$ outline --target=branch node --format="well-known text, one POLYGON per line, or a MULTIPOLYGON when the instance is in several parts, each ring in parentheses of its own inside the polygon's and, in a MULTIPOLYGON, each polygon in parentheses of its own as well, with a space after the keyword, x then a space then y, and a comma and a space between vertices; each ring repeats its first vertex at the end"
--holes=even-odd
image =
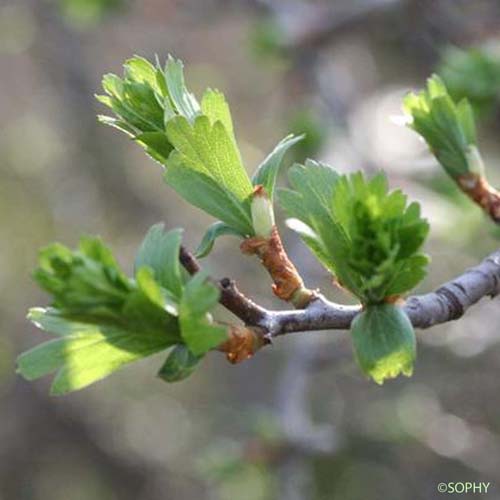
POLYGON ((462 304, 456 295, 446 287, 442 287, 436 290, 436 294, 444 299, 446 307, 447 307, 450 320, 454 320, 460 318, 464 313, 464 308, 462 304))
POLYGON ((230 325, 228 329, 229 339, 219 346, 218 350, 225 353, 228 361, 232 364, 240 363, 252 357, 259 349, 270 343, 270 339, 266 338, 265 332, 262 328, 256 327, 247 327, 235 325, 230 325))

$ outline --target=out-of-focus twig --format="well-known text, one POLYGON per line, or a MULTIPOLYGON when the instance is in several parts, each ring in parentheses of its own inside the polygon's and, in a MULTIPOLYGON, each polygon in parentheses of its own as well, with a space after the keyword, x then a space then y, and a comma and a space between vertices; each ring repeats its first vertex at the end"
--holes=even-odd
POLYGON ((326 43, 330 43, 334 37, 348 30, 355 29, 358 24, 370 22, 374 17, 387 14, 395 9, 404 7, 408 0, 369 0, 362 2, 349 2, 347 6, 332 5, 328 3, 320 4, 312 4, 301 1, 292 1, 282 2, 270 0, 248 0, 249 4, 257 8, 270 12, 278 24, 282 34, 280 48, 285 51, 296 51, 300 49, 318 49, 326 43))

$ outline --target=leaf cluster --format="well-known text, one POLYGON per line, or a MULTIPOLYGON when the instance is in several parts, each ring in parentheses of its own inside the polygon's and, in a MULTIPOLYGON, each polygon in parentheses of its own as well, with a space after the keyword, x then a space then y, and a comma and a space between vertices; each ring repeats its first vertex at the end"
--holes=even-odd
POLYGON ((401 307, 387 303, 416 286, 425 275, 428 258, 420 250, 428 233, 429 225, 421 216, 418 203, 407 204, 406 196, 399 190, 390 192, 385 175, 379 174, 368 180, 359 172, 349 175, 340 175, 330 166, 308 160, 305 165, 296 165, 288 172, 292 189, 279 190, 280 203, 291 218, 287 221, 291 228, 296 230, 326 268, 335 275, 339 283, 353 293, 364 305, 363 311, 354 319, 351 330, 356 358, 362 371, 378 383, 401 374, 411 374, 415 357, 415 337, 412 325, 401 307))
POLYGON ((435 75, 427 81, 427 88, 418 93, 409 93, 404 100, 404 110, 410 119, 409 126, 421 135, 438 161, 452 178, 460 177, 472 172, 481 175, 483 170, 482 162, 477 146, 477 138, 475 121, 473 112, 468 100, 463 99, 456 103, 451 97, 442 79, 435 75))
POLYGON ((360 172, 349 175, 340 175, 328 165, 308 161, 305 165, 296 165, 288 172, 292 189, 280 190, 280 203, 291 218, 287 223, 297 231, 323 264, 335 275, 340 284, 349 290, 364 304, 379 304, 389 297, 402 294, 412 289, 424 278, 428 258, 419 251, 425 241, 429 228, 428 223, 421 217, 418 203, 407 204, 406 196, 399 190, 389 192, 386 177, 380 173, 368 181, 360 172))
MULTIPOLYGON (((35 279, 53 297, 51 307, 31 309, 29 318, 39 327, 55 335, 54 339, 19 356, 19 371, 30 380, 57 371, 51 391, 58 394, 82 388, 133 361, 172 348, 158 375, 166 381, 178 381, 190 375, 207 352, 221 345, 228 337, 227 329, 214 322, 211 315, 219 299, 219 291, 203 271, 191 277, 179 265, 181 230, 165 231, 162 225, 152 226, 137 253, 133 277, 126 276, 109 250, 98 238, 83 238, 75 251, 56 243, 41 251, 35 279)), ((368 179, 360 172, 343 176, 328 165, 308 160, 304 165, 296 164, 289 171, 290 189, 279 189, 279 202, 289 216, 288 225, 297 231, 319 260, 364 306, 351 328, 356 357, 363 372, 379 383, 401 374, 411 374, 415 357, 415 337, 411 323, 402 308, 396 305, 397 299, 415 287, 425 276, 428 259, 421 251, 430 227, 421 216, 419 203, 410 203, 400 190, 390 191, 383 173, 368 179)), ((287 150, 302 138, 291 135, 282 140, 250 176, 243 165, 228 104, 220 91, 207 89, 200 102, 186 87, 182 62, 169 57, 164 67, 136 56, 125 63, 122 78, 110 73, 103 78, 104 95, 97 98, 112 110, 113 116, 100 116, 101 121, 126 133, 162 166, 164 180, 188 202, 218 219, 206 232, 197 251, 198 256, 208 255, 217 237, 226 234, 263 238, 274 228, 273 202, 277 177, 287 150)), ((455 103, 441 79, 434 75, 423 92, 406 96, 403 107, 411 120, 411 126, 425 139, 434 155, 452 177, 481 172, 482 164, 478 150, 473 112, 467 100, 455 103)))
POLYGON ((52 297, 51 307, 31 309, 28 317, 36 326, 55 335, 56 339, 44 343, 22 354, 18 360, 19 372, 31 381, 57 370, 52 387, 53 394, 61 394, 82 388, 112 373, 124 365, 177 345, 160 372, 161 377, 170 381, 179 379, 190 374, 193 367, 207 351, 220 344, 227 336, 225 329, 213 324, 209 313, 218 302, 219 292, 201 272, 191 279, 181 271, 179 264, 180 230, 165 232, 160 224, 152 227, 140 248, 136 260, 134 278, 127 277, 118 266, 109 249, 97 238, 83 237, 77 250, 72 250, 58 243, 41 250, 38 268, 35 272, 35 279, 52 297))
POLYGON ((252 178, 247 174, 236 142, 230 110, 223 94, 216 90, 206 89, 200 104, 186 88, 182 62, 169 57, 163 68, 157 62, 155 66, 142 57, 135 57, 125 62, 123 79, 110 73, 104 77, 102 84, 107 95, 97 97, 114 112, 115 117, 101 116, 101 121, 126 133, 146 149, 147 153, 164 166, 164 180, 185 200, 219 220, 206 234, 198 252, 200 256, 206 255, 212 247, 215 238, 223 234, 231 234, 246 238, 255 234, 250 206, 254 186, 263 185, 268 195, 272 200, 277 174, 286 151, 302 138, 290 136, 286 137, 257 168, 252 178))

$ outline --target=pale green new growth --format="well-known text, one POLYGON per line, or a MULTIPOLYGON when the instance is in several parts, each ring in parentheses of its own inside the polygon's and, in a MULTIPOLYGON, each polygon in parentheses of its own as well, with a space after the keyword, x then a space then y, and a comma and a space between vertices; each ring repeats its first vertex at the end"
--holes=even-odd
POLYGON ((367 181, 360 172, 347 176, 340 176, 329 166, 308 161, 305 166, 295 165, 289 172, 290 181, 294 190, 280 190, 280 203, 291 218, 287 223, 297 231, 323 264, 335 275, 340 284, 352 292, 363 304, 375 304, 383 302, 386 297, 407 292, 419 283, 425 275, 427 257, 418 252, 424 241, 429 229, 427 222, 420 217, 420 209, 417 203, 407 204, 406 196, 399 190, 389 192, 385 176, 380 174, 367 181))
POLYGON ((180 230, 164 232, 162 224, 152 227, 141 246, 136 259, 135 279, 128 278, 120 270, 110 252, 98 239, 86 238, 82 240, 79 249, 73 251, 57 244, 42 250, 39 267, 35 274, 37 282, 53 296, 53 308, 32 308, 28 317, 38 327, 59 337, 24 353, 18 359, 18 370, 26 378, 32 380, 58 370, 51 389, 55 395, 80 389, 107 376, 124 365, 176 345, 183 347, 199 358, 225 340, 227 336, 225 328, 214 325, 208 313, 218 301, 219 292, 201 273, 190 279, 179 267, 180 230))
POLYGON ((242 164, 240 154, 236 144, 230 111, 223 95, 219 91, 207 90, 200 106, 194 96, 186 89, 182 63, 169 57, 165 67, 154 66, 143 58, 135 57, 125 63, 124 79, 108 74, 103 81, 103 87, 110 96, 98 97, 102 102, 110 107, 116 115, 115 119, 105 117, 104 122, 131 134, 135 140, 145 147, 148 153, 166 167, 164 177, 167 183, 189 202, 228 224, 243 236, 252 232, 248 198, 252 192, 252 185, 242 164), (125 92, 117 90, 123 87, 142 90, 142 99, 133 99, 125 92))
POLYGON ((353 293, 365 305, 365 311, 356 318, 351 328, 356 356, 363 371, 379 383, 400 373, 410 374, 413 364, 414 354, 411 350, 411 339, 414 335, 412 326, 402 310, 393 306, 383 305, 385 301, 409 291, 423 279, 428 258, 419 251, 427 235, 429 227, 426 221, 420 217, 420 209, 417 203, 407 204, 406 196, 399 190, 389 192, 386 177, 380 174, 367 181, 360 172, 347 176, 337 174, 331 167, 309 161, 305 166, 296 165, 290 170, 289 175, 293 190, 280 190, 280 203, 291 218, 288 222, 289 226, 297 232, 325 266, 335 275, 339 283, 353 293))
POLYGON ((370 307, 355 318, 351 327, 352 336, 357 361, 363 372, 380 385, 386 379, 394 378, 401 374, 411 376, 416 355, 416 341, 413 328, 407 316, 400 307, 388 304, 370 307))
POLYGON ((483 171, 482 161, 477 146, 476 126, 472 109, 467 99, 463 99, 457 104, 451 98, 445 85, 439 76, 435 75, 428 80, 426 89, 417 94, 413 93, 408 94, 404 100, 404 110, 410 119, 409 126, 421 135, 438 161, 452 178, 456 178, 471 172, 482 175, 483 171))
POLYGON ((284 156, 290 147, 296 144, 303 139, 304 135, 298 136, 289 135, 283 139, 259 166, 252 177, 252 182, 254 186, 262 185, 271 202, 274 196, 274 190, 277 178, 284 156))
POLYGON ((115 118, 100 116, 101 121, 125 132, 146 149, 147 153, 165 167, 164 180, 189 203, 203 210, 223 223, 224 230, 209 230, 200 245, 199 255, 203 256, 210 252, 216 238, 223 234, 234 234, 243 238, 255 235, 252 223, 250 204, 254 186, 263 185, 272 200, 277 175, 286 151, 302 138, 289 136, 279 143, 275 149, 257 169, 252 181, 244 168, 235 137, 233 124, 229 107, 222 93, 216 90, 208 89, 204 94, 200 105, 194 96, 186 89, 182 63, 169 57, 165 67, 154 66, 146 60, 137 56, 125 62, 123 79, 113 75, 106 75, 103 80, 103 87, 107 95, 97 98, 113 110, 115 118))
MULTIPOLYGON (((18 371, 30 381, 56 371, 51 392, 60 394, 80 389, 143 357, 172 348, 158 375, 165 381, 180 381, 191 374, 208 351, 228 345, 228 359, 246 358, 255 348, 243 344, 249 339, 228 336, 228 328, 213 321, 212 314, 220 300, 220 291, 204 271, 190 275, 180 266, 182 229, 166 232, 160 223, 149 230, 136 255, 133 278, 124 274, 110 251, 98 238, 84 237, 75 251, 57 243, 41 250, 35 280, 52 298, 51 307, 31 309, 28 318, 38 327, 56 336, 18 357, 18 371)), ((402 374, 410 376, 417 351, 412 323, 398 304, 400 297, 418 285, 425 276, 428 257, 421 251, 430 227, 421 216, 419 203, 410 203, 400 190, 390 191, 383 173, 367 180, 361 172, 343 176, 327 165, 309 160, 303 165, 295 164, 289 171, 290 189, 279 190, 279 201, 290 218, 286 223, 297 232, 328 271, 362 303, 362 312, 352 321, 351 330, 356 358, 363 372, 379 383, 402 374)), ((287 150, 303 138, 289 135, 280 142, 249 177, 239 150, 229 107, 222 93, 208 88, 200 103, 186 87, 182 62, 169 57, 164 67, 137 56, 125 62, 123 78, 109 73, 101 81, 105 94, 97 97, 115 116, 100 116, 102 122, 126 133, 162 166, 164 179, 183 199, 217 219, 207 230, 196 252, 199 257, 207 255, 220 235, 234 235, 240 238, 259 237, 267 240, 276 229, 273 202, 279 170, 287 150)), ((441 79, 434 75, 423 92, 406 96, 404 106, 413 127, 427 142, 435 156, 452 177, 482 172, 482 161, 478 150, 474 118, 468 102, 454 103, 441 79)), ((246 322, 254 344, 262 345, 275 332, 269 327, 274 313, 255 307, 265 321, 247 321, 245 314, 237 315, 246 322), (264 334, 257 340, 257 330, 264 334)), ((284 282, 288 271, 281 261, 273 263, 284 282)))

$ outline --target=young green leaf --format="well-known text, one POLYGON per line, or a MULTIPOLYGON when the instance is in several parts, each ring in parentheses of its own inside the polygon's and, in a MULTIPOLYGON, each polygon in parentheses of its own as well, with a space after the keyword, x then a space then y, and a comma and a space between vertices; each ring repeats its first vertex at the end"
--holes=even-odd
POLYGON ((159 223, 151 227, 142 243, 135 260, 135 270, 147 265, 153 270, 156 281, 163 287, 173 294, 177 298, 181 297, 184 281, 181 274, 179 260, 179 254, 182 236, 182 229, 175 229, 165 233, 164 224, 159 223))
POLYGON ((225 190, 210 176, 190 168, 184 163, 180 154, 175 151, 170 155, 167 168, 164 174, 165 182, 169 185, 188 202, 227 224, 237 232, 246 235, 253 235, 253 230, 250 212, 250 207, 248 203, 242 204, 232 192, 225 190))
POLYGON ((303 139, 304 136, 297 136, 289 135, 282 140, 275 148, 264 160, 257 169, 252 178, 252 182, 254 186, 262 185, 270 199, 273 200, 276 180, 285 155, 289 148, 296 144, 303 139))
POLYGON ((170 119, 176 116, 183 116, 192 121, 200 114, 200 107, 193 95, 189 93, 185 87, 182 62, 169 57, 164 69, 154 66, 144 58, 137 56, 125 61, 123 79, 111 73, 104 76, 102 83, 103 88, 107 95, 96 96, 98 100, 112 110, 116 117, 99 116, 101 122, 123 131, 134 138, 136 142, 143 146, 148 154, 154 159, 164 165, 170 152, 173 148, 167 138, 165 130, 166 124, 170 119))
POLYGON ((156 96, 166 97, 167 93, 164 86, 160 85, 160 82, 158 76, 159 71, 145 58, 139 56, 135 56, 127 60, 124 64, 124 80, 128 82, 136 82, 149 86, 156 96))
MULTIPOLYGON (((228 105, 222 93, 216 90, 206 90, 200 106, 193 95, 187 89, 184 78, 182 62, 169 57, 165 67, 154 66, 146 60, 137 56, 125 62, 123 79, 112 74, 104 76, 102 84, 106 95, 96 97, 105 105, 111 108, 116 117, 101 116, 100 120, 106 124, 123 131, 141 145, 151 157, 165 167, 164 180, 187 201, 218 219, 234 233, 246 237, 255 236, 251 212, 251 199, 255 184, 262 184, 272 200, 276 178, 285 152, 302 138, 290 136, 281 141, 258 169, 252 183, 246 171, 235 139, 233 123, 228 105)), ((217 234, 210 230, 205 241, 211 246, 211 237, 217 234)))
POLYGON ((186 87, 184 77, 183 64, 181 60, 176 60, 171 56, 169 56, 165 67, 164 75, 170 98, 178 114, 186 118, 191 122, 200 114, 200 107, 194 95, 189 92, 186 87))
MULTIPOLYGON (((205 93, 200 106, 185 84, 182 62, 169 57, 165 67, 154 66, 146 60, 137 56, 125 62, 123 78, 111 74, 104 77, 103 85, 106 95, 96 97, 114 112, 115 117, 99 117, 102 122, 123 131, 146 149, 146 153, 165 167, 164 180, 187 201, 218 219, 228 227, 232 233, 247 237, 256 236, 252 221, 251 202, 254 186, 258 184, 263 186, 271 200, 279 169, 286 151, 302 138, 289 136, 279 143, 274 150, 258 168, 252 183, 243 165, 240 152, 235 139, 233 123, 228 105, 221 91, 208 89, 205 93)), ((218 234, 210 230, 204 240, 211 248, 213 242, 212 237, 218 234)))
POLYGON ((63 336, 87 331, 92 331, 96 328, 92 324, 86 323, 80 323, 76 321, 69 322, 59 310, 52 308, 33 307, 29 311, 27 317, 37 328, 57 336, 63 336))
POLYGON ((164 310, 161 290, 154 281, 148 268, 141 268, 137 273, 135 281, 125 277, 118 268, 108 249, 97 239, 85 238, 80 244, 80 248, 75 252, 56 244, 42 251, 39 268, 36 275, 41 285, 53 294, 55 307, 47 309, 38 308, 30 311, 29 318, 39 327, 55 334, 58 338, 40 345, 21 355, 18 359, 18 370, 26 379, 33 380, 59 369, 52 387, 52 393, 61 394, 82 388, 110 374, 126 364, 167 348, 181 340, 178 321, 164 310))
POLYGON ((427 259, 423 254, 418 253, 428 232, 428 223, 421 218, 418 204, 413 203, 406 207, 406 198, 400 191, 388 192, 387 181, 381 174, 368 181, 359 172, 350 176, 340 176, 328 166, 310 163, 305 166, 295 166, 290 172, 290 180, 294 190, 281 190, 280 202, 292 219, 288 222, 300 235, 323 264, 336 275, 338 281, 366 304, 382 303, 387 297, 404 293, 418 284, 424 276, 427 259))
POLYGON ((158 377, 159 377, 167 382, 174 382, 183 380, 190 376, 195 371, 203 356, 194 356, 185 345, 179 344, 170 352, 164 364, 158 373, 158 377))
POLYGON ((334 190, 340 175, 328 165, 308 160, 304 166, 296 164, 289 170, 289 179, 293 190, 279 189, 279 201, 285 211, 292 219, 287 222, 289 226, 300 234, 304 241, 327 269, 334 274, 342 284, 356 294, 357 287, 346 267, 346 262, 349 252, 349 242, 344 230, 335 219, 332 210, 332 203, 334 190))
POLYGON ((198 258, 202 258, 208 255, 212 250, 214 245, 217 238, 223 235, 232 235, 244 238, 245 234, 238 231, 233 228, 222 222, 216 222, 210 226, 205 233, 198 247, 195 252, 195 256, 198 258))
POLYGON ((351 332, 357 361, 364 374, 372 378, 376 383, 381 384, 387 379, 394 378, 401 374, 411 376, 416 355, 416 342, 413 327, 403 310, 398 306, 387 304, 368 307, 355 318, 351 326, 351 332))
POLYGON ((217 121, 221 122, 228 134, 236 145, 236 142, 233 123, 230 111, 229 106, 222 92, 217 90, 207 89, 204 94, 201 103, 201 110, 202 114, 208 117, 213 126, 217 121))
POLYGON ((35 272, 34 276, 39 285, 53 296, 53 306, 66 315, 90 317, 114 320, 121 316, 121 311, 128 297, 134 290, 133 282, 122 273, 112 255, 98 238, 82 238, 79 249, 74 252, 60 244, 54 244, 45 248, 40 251, 39 266, 35 272))
POLYGON ((40 264, 35 276, 40 285, 53 296, 52 308, 33 308, 27 317, 38 327, 54 334, 57 338, 27 351, 18 358, 18 370, 25 378, 32 380, 58 370, 52 386, 52 393, 61 394, 82 388, 114 372, 124 365, 176 345, 187 345, 193 354, 198 356, 215 347, 226 338, 225 329, 214 325, 209 313, 217 303, 219 295, 215 286, 208 283, 203 275, 190 278, 182 274, 179 266, 180 230, 165 232, 161 224, 152 227, 140 248, 135 263, 135 279, 127 278, 120 269, 108 248, 97 238, 82 238, 78 249, 74 251, 56 243, 40 252, 40 264))
POLYGON ((404 100, 404 111, 410 118, 409 126, 422 136, 438 161, 452 178, 457 178, 472 172, 482 174, 476 170, 483 164, 481 161, 471 161, 472 155, 477 159, 478 154, 475 123, 472 110, 467 100, 463 100, 456 104, 450 96, 444 82, 435 74, 428 82, 426 89, 417 94, 411 92, 404 100))
MULTIPOLYGON (((162 165, 166 164, 169 155, 173 148, 164 132, 144 132, 135 136, 135 141, 142 146, 150 157, 162 165)), ((118 125, 116 128, 120 128, 118 125)))
POLYGON ((200 116, 191 124, 183 117, 175 117, 167 123, 167 136, 171 143, 181 156, 184 164, 189 168, 195 171, 200 172, 211 177, 225 189, 233 193, 240 202, 244 202, 252 193, 252 185, 242 164, 239 152, 222 123, 218 121, 212 125, 208 117, 200 116))
POLYGON ((406 196, 399 190, 388 192, 387 182, 384 176, 380 174, 367 182, 360 172, 347 177, 343 176, 337 184, 333 199, 333 214, 348 236, 350 247, 346 264, 353 281, 358 283, 358 296, 365 304, 382 303, 385 298, 395 294, 407 292, 419 283, 425 274, 425 269, 428 259, 418 252, 424 242, 429 230, 429 224, 420 217, 420 208, 416 202, 407 206, 406 196), (406 279, 401 278, 401 273, 405 273, 406 279), (401 289, 404 282, 407 288, 401 289))
POLYGON ((127 364, 168 348, 179 340, 178 328, 174 322, 170 322, 170 329, 165 331, 148 327, 145 321, 143 330, 138 329, 136 323, 128 328, 124 325, 114 325, 103 322, 79 322, 63 315, 58 311, 38 309, 29 317, 35 324, 56 334, 58 338, 42 344, 20 355, 17 361, 19 373, 29 380, 33 380, 58 370, 51 389, 52 394, 62 394, 83 388, 109 375, 127 364))
POLYGON ((83 388, 109 375, 125 365, 166 349, 171 345, 166 335, 161 335, 157 332, 145 334, 141 332, 131 332, 104 326, 93 334, 86 332, 83 337, 75 336, 70 336, 60 339, 61 347, 60 355, 64 361, 53 382, 51 390, 51 394, 63 394, 83 388))
POLYGON ((215 286, 207 281, 207 275, 202 272, 198 272, 187 284, 182 299, 179 306, 179 318, 181 329, 181 334, 186 345, 193 355, 199 356, 218 346, 227 339, 227 332, 225 328, 213 325, 210 321, 208 314, 218 302, 219 296, 219 292, 215 286))

